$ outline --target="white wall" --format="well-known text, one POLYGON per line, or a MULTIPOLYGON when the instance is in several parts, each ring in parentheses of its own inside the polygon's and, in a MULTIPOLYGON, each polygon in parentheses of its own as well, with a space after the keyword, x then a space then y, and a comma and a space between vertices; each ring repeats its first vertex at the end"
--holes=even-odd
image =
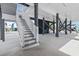
POLYGON ((6 19, 11 20, 15 20, 16 18, 16 16, 15 15, 3 14, 2 13, 2 18, 6 20, 6 19))

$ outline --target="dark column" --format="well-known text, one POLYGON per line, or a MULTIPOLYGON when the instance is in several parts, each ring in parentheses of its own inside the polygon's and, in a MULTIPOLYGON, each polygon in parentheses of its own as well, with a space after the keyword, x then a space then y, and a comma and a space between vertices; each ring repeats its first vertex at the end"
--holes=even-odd
POLYGON ((0 39, 3 41, 5 41, 4 36, 4 19, 2 19, 2 14, 1 7, 1 3, 0 5, 0 39))
POLYGON ((5 41, 5 37, 4 34, 5 36, 4 29, 4 19, 2 19, 1 22, 1 40, 4 41, 5 41))
POLYGON ((71 29, 71 19, 70 22, 70 34, 72 30, 71 29))
POLYGON ((43 35, 45 31, 44 30, 45 26, 44 28, 44 17, 43 20, 43 25, 42 30, 43 28, 43 35))
POLYGON ((34 3, 34 12, 35 24, 36 25, 38 26, 38 3, 34 3))
POLYGON ((59 37, 59 30, 58 27, 59 29, 58 22, 59 18, 59 14, 57 12, 56 17, 56 37, 59 37))
POLYGON ((65 20, 65 34, 67 34, 67 17, 65 20))
POLYGON ((55 21, 53 19, 53 33, 55 33, 55 21))
POLYGON ((38 22, 38 3, 34 3, 34 14, 35 22, 34 22, 36 26, 37 26, 35 30, 35 34, 36 42, 40 42, 38 40, 38 35, 39 29, 38 25, 39 27, 38 22))
POLYGON ((1 5, 0 3, 0 21, 2 17, 1 5))

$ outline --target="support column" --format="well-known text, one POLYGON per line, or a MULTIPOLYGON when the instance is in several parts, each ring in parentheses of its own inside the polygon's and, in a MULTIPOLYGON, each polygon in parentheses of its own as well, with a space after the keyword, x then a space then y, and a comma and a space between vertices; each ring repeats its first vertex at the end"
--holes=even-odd
POLYGON ((65 34, 67 34, 67 17, 65 20, 65 34))
POLYGON ((1 3, 0 6, 0 40, 5 41, 4 34, 4 19, 2 19, 2 14, 1 7, 1 3))
POLYGON ((53 33, 55 33, 55 21, 53 19, 53 33))
POLYGON ((38 30, 39 25, 38 24, 38 3, 34 3, 34 15, 36 28, 35 29, 35 34, 36 42, 38 43, 39 42, 38 37, 39 39, 38 34, 39 31, 38 30))
POLYGON ((1 7, 1 3, 0 5, 0 21, 2 18, 2 14, 1 7))
POLYGON ((70 34, 72 30, 71 29, 71 23, 72 23, 70 19, 70 34))
POLYGON ((36 25, 38 26, 38 3, 34 3, 34 12, 35 24, 36 25))
POLYGON ((58 23, 59 19, 59 14, 57 12, 56 17, 56 37, 59 37, 59 27, 58 23))
POLYGON ((4 41, 5 41, 5 36, 3 35, 5 35, 4 31, 5 33, 4 28, 4 19, 2 19, 1 22, 1 40, 4 41))
POLYGON ((43 31, 43 35, 45 31, 44 28, 45 28, 44 25, 44 17, 43 20, 43 29, 42 27, 43 31))

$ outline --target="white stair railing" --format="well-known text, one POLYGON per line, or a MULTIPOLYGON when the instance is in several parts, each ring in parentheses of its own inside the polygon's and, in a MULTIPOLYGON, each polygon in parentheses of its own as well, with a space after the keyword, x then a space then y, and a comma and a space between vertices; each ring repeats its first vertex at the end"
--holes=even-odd
POLYGON ((22 48, 23 45, 24 47, 24 38, 23 35, 24 37, 23 30, 23 26, 22 26, 20 18, 19 18, 17 14, 16 18, 16 22, 19 34, 19 40, 22 48))

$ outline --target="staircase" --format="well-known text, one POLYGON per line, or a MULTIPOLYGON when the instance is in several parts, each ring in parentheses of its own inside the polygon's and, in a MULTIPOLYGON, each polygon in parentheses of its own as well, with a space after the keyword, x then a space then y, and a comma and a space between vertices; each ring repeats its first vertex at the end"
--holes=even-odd
POLYGON ((33 34, 26 22, 24 18, 23 20, 22 17, 18 17, 20 18, 17 20, 16 19, 17 24, 20 37, 20 39, 21 47, 26 49, 34 47, 39 45, 39 44, 36 40, 36 39, 33 34))

